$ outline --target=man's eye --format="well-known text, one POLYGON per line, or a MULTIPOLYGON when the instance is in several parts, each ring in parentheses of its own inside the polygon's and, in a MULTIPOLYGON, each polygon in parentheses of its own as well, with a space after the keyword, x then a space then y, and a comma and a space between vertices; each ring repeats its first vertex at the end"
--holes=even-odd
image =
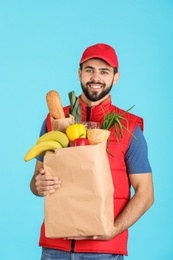
POLYGON ((91 69, 88 69, 85 71, 90 73, 94 71, 91 69))
POLYGON ((103 70, 102 69, 101 74, 108 74, 108 71, 103 70))

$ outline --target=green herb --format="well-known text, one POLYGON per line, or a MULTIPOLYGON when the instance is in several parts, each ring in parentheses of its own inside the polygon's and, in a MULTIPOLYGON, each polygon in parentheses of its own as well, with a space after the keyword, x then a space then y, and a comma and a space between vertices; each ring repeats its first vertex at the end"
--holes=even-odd
POLYGON ((103 129, 109 130, 113 125, 114 127, 114 131, 117 141, 119 141, 118 138, 119 138, 117 129, 117 125, 119 128, 121 137, 124 137, 123 132, 123 128, 127 131, 137 140, 137 138, 129 131, 128 127, 126 127, 120 122, 123 120, 125 120, 127 123, 128 126, 128 122, 127 119, 123 117, 123 115, 134 107, 136 105, 134 105, 127 110, 120 114, 116 114, 115 112, 110 112, 107 114, 105 116, 102 124, 101 127, 103 129))

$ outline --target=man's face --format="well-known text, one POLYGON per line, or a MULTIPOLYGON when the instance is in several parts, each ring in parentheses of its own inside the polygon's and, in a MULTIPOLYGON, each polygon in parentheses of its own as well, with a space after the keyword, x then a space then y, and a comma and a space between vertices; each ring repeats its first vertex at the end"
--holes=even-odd
POLYGON ((79 77, 81 84, 82 89, 86 97, 91 101, 98 101, 104 98, 110 91, 113 85, 114 84, 115 84, 117 80, 115 76, 117 73, 114 76, 114 72, 113 67, 112 67, 104 61, 99 59, 90 59, 83 63, 82 70, 79 69, 79 77))

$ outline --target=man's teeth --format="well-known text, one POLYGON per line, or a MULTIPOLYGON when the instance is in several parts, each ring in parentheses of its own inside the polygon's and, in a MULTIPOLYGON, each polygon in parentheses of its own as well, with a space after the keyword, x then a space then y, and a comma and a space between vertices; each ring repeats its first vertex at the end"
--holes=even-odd
POLYGON ((101 86, 99 85, 91 85, 92 88, 97 89, 101 88, 101 86))

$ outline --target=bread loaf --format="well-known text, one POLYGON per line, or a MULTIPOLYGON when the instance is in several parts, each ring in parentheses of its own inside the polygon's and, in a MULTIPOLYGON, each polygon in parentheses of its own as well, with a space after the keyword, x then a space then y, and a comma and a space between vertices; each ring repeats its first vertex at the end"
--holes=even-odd
POLYGON ((50 116, 54 118, 55 119, 60 119, 65 118, 65 116, 62 105, 60 97, 57 91, 53 90, 49 91, 46 95, 46 97, 47 105, 49 110, 50 116))

